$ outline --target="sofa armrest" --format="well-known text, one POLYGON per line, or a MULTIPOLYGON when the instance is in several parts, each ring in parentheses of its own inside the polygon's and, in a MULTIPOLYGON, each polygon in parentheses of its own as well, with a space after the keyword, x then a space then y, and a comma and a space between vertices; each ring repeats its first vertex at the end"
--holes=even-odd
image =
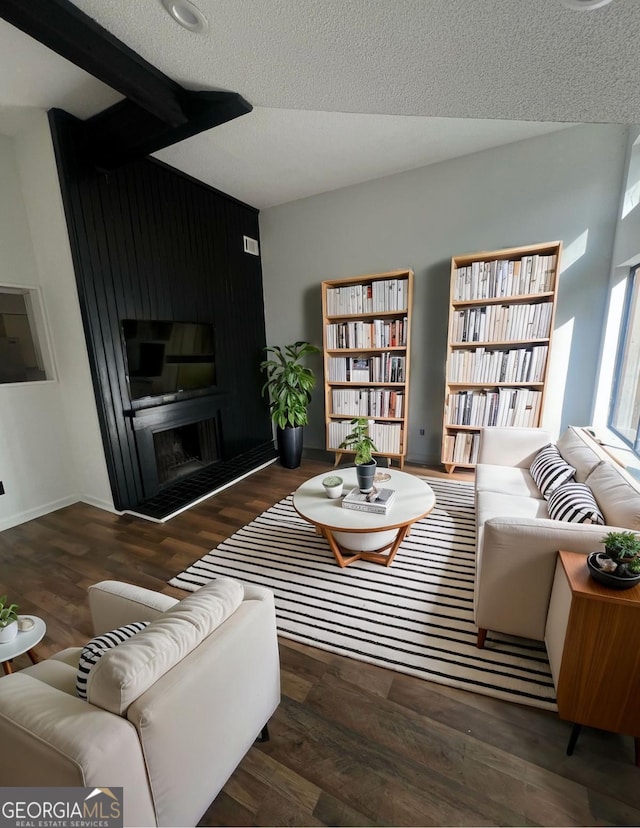
POLYGON ((99 786, 124 787, 124 825, 156 825, 143 754, 135 728, 127 720, 109 713, 25 673, 18 672, 0 679, 0 779, 5 786, 99 786))
POLYGON ((539 450, 552 441, 551 433, 543 429, 533 428, 497 427, 484 427, 481 432, 478 458, 477 463, 483 464, 522 467, 528 468, 539 450))
POLYGON ((244 593, 243 601, 252 600, 266 601, 273 606, 274 604, 274 593, 268 588, 257 585, 242 582, 244 593))
POLYGON ((475 597, 475 620, 479 628, 500 631, 527 638, 543 640, 558 550, 567 550, 585 554, 602 550, 601 539, 612 527, 569 523, 547 519, 495 517, 486 521, 484 525, 482 547, 478 552, 475 597))
POLYGON ((124 625, 138 621, 152 621, 177 603, 177 599, 158 592, 119 581, 107 580, 88 587, 89 602, 93 623, 94 633, 98 635, 124 625))

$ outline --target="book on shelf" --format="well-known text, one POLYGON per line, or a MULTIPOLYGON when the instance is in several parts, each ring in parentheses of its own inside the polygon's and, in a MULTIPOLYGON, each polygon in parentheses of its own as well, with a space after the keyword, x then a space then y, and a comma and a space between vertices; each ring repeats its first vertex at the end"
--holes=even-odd
POLYGON ((369 359, 365 358, 354 358, 350 360, 350 367, 348 373, 348 377, 350 381, 359 382, 368 382, 370 377, 369 359))
POLYGON ((342 507, 349 509, 369 512, 379 514, 386 514, 394 500, 396 495, 396 490, 387 488, 383 488, 376 490, 371 494, 362 493, 358 487, 353 487, 342 500, 342 507))

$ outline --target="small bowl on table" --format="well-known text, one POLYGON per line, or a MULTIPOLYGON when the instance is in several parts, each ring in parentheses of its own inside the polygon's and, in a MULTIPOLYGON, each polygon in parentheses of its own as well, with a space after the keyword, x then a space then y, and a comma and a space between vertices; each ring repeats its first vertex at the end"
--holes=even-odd
POLYGON ((343 488, 343 480, 341 476, 333 475, 323 479, 322 483, 327 497, 332 499, 336 499, 342 496, 343 488))

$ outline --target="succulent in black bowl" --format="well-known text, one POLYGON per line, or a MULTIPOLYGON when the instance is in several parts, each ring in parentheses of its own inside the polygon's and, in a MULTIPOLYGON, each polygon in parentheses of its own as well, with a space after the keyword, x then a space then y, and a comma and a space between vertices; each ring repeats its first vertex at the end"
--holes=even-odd
POLYGON ((629 589, 640 582, 640 536, 628 531, 610 532, 601 540, 605 546, 605 553, 595 552, 587 556, 587 564, 592 577, 598 582, 615 589, 629 589))

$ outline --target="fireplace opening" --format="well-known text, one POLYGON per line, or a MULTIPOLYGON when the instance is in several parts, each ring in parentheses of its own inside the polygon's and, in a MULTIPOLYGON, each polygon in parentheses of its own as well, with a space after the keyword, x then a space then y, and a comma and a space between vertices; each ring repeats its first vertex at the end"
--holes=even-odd
POLYGON ((197 472, 220 459, 218 440, 217 419, 209 419, 198 422, 154 432, 153 440, 159 486, 165 486, 187 475, 197 472))

